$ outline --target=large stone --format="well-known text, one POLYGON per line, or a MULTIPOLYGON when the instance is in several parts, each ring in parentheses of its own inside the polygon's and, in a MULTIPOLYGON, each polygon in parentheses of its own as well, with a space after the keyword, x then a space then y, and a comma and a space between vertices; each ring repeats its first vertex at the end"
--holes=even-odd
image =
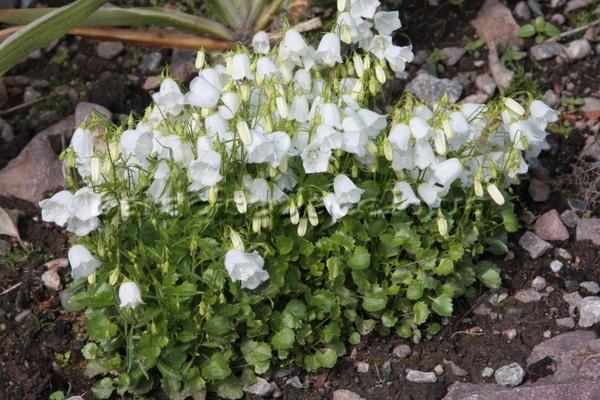
POLYGON ((57 270, 48 270, 43 273, 41 277, 42 281, 47 288, 57 291, 61 288, 61 280, 59 274, 55 271, 57 270))
POLYGON ((549 59, 559 55, 563 52, 563 48, 559 43, 555 42, 551 42, 547 43, 544 43, 530 47, 530 53, 533 58, 538 61, 541 61, 549 59))
POLYGON ((366 400, 356 393, 353 392, 349 390, 343 389, 339 389, 333 392, 333 400, 366 400))
POLYGON ((563 241, 569 239, 569 234, 567 229, 562 222, 558 213, 557 210, 553 209, 538 217, 534 225, 534 231, 537 236, 544 240, 557 241, 563 241))
POLYGON ((596 245, 600 245, 600 218, 583 218, 578 221, 576 232, 576 241, 590 240, 596 245))
POLYGON ((600 381, 587 380, 567 383, 526 385, 516 388, 504 388, 494 384, 478 384, 455 382, 450 388, 448 393, 443 400, 554 400, 595 400, 600 399, 600 381))
POLYGON ((252 394, 263 397, 270 396, 276 390, 276 385, 269 382, 263 378, 257 376, 257 381, 252 385, 243 388, 246 393, 252 394))
POLYGON ((139 66, 140 71, 145 74, 151 72, 155 71, 159 66, 162 60, 162 54, 159 52, 151 52, 144 55, 141 60, 139 66))
POLYGON ((509 88, 513 80, 515 75, 513 71, 509 70, 500 59, 497 46, 495 42, 491 42, 493 43, 488 44, 489 49, 488 56, 488 65, 491 73, 497 85, 501 90, 505 90, 509 88))
POLYGON ((525 377, 525 371, 518 363, 514 362, 513 363, 503 366, 499 368, 495 371, 494 375, 496 382, 502 386, 509 387, 515 387, 520 385, 523 381, 525 377))
POLYGON ((440 79, 426 73, 417 76, 406 86, 405 91, 412 93, 419 99, 424 101, 428 100, 439 101, 445 93, 447 94, 451 103, 455 103, 461 96, 463 89, 461 85, 455 81, 447 79, 440 79))
POLYGON ((497 86, 494 80, 490 75, 486 73, 487 74, 482 74, 477 77, 475 82, 478 89, 491 96, 495 93, 497 86))
POLYGON ((498 45, 508 43, 514 44, 519 48, 522 44, 522 40, 518 37, 516 33, 519 27, 512 14, 510 9, 505 6, 498 0, 487 0, 479 11, 477 17, 471 21, 471 25, 475 28, 477 34, 490 48, 493 44, 498 45))
POLYGON ((580 316, 579 321, 579 326, 586 328, 591 327, 600 321, 600 297, 594 296, 590 296, 584 298, 578 302, 577 307, 579 311, 580 316))
POLYGON ((34 203, 44 199, 46 193, 66 185, 66 181, 63 171, 63 163, 58 158, 57 153, 51 143, 68 143, 73 132, 74 118, 71 116, 37 134, 15 159, 11 160, 5 168, 0 171, 0 194, 6 196, 13 196, 34 203))
POLYGON ((579 217, 575 211, 569 209, 562 212, 560 216, 561 220, 566 227, 571 228, 571 229, 576 227, 578 223, 579 219, 579 217))
POLYGON ((548 252, 553 246, 533 233, 528 231, 523 234, 519 240, 519 245, 528 252, 530 256, 534 259, 536 259, 548 252))
POLYGON ((572 60, 578 60, 582 59, 586 57, 590 54, 592 50, 591 45, 589 41, 585 39, 579 39, 571 42, 566 45, 565 51, 568 58, 572 60))
POLYGON ((195 66, 195 61, 197 52, 195 50, 187 49, 174 49, 171 58, 171 68, 174 79, 175 78, 180 82, 185 82, 193 75, 198 72, 195 66))
POLYGON ((543 295, 536 290, 532 288, 529 289, 525 289, 518 291, 515 295, 515 299, 520 302, 525 303, 536 302, 540 300, 541 300, 542 296, 543 295))
POLYGON ((94 114, 109 121, 112 119, 112 113, 108 109, 103 106, 96 104, 88 102, 79 102, 75 109, 75 126, 78 127, 89 118, 91 118, 94 114))

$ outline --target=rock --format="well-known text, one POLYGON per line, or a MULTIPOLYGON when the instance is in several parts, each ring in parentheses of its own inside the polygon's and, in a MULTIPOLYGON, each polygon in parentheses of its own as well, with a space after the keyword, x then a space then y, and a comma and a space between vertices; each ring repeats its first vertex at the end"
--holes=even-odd
POLYGON ((469 373, 465 370, 460 367, 452 361, 450 360, 445 359, 444 358, 443 363, 449 369, 452 374, 459 377, 463 377, 468 375, 469 373))
POLYGON ((471 103, 481 104, 487 102, 490 96, 487 94, 482 92, 478 92, 476 93, 468 96, 463 99, 460 103, 464 104, 471 103))
POLYGON ((59 291, 62 285, 60 275, 55 271, 57 270, 48 270, 43 273, 41 277, 42 281, 46 287, 52 290, 59 291))
MULTIPOLYGON (((586 139, 586 143, 580 153, 580 157, 586 159, 584 158, 592 159, 595 161, 600 161, 600 140, 594 136, 591 136, 586 139)), ((600 113, 600 107, 597 112, 600 113)))
POLYGON ((484 303, 482 303, 473 310, 473 314, 482 316, 489 315, 492 311, 492 309, 484 303))
POLYGON ((486 0, 475 19, 470 22, 475 29, 477 34, 489 47, 490 51, 492 46, 510 43, 518 47, 522 45, 523 41, 516 35, 519 26, 515 20, 510 10, 498 0, 486 0))
POLYGON ((478 89, 490 96, 494 94, 496 90, 497 86, 493 78, 488 74, 482 74, 478 75, 475 82, 478 89))
POLYGON ((551 192, 551 187, 546 183, 538 179, 532 178, 529 185, 528 192, 533 201, 538 202, 543 202, 547 201, 550 196, 551 192))
POLYGON ((528 252, 532 259, 536 259, 540 257, 549 251, 552 247, 549 243, 535 235, 534 233, 528 231, 523 234, 519 240, 519 245, 528 252))
POLYGON ((518 17, 523 20, 528 21, 531 19, 531 11, 530 9, 525 2, 526 1, 519 1, 521 2, 517 3, 514 9, 514 14, 518 17))
MULTIPOLYGON (((600 119, 600 99, 593 97, 585 97, 584 100, 584 104, 581 109, 587 119, 592 121, 596 121, 600 119)), ((595 137, 589 137, 586 141, 586 148, 588 143, 591 139, 594 143, 596 148, 592 156, 597 160, 600 160, 600 152, 598 149, 600 140, 595 137)))
POLYGON ((14 319, 16 323, 22 323, 24 322, 32 316, 33 316, 31 311, 29 310, 24 310, 22 311, 16 315, 15 319, 14 319))
POLYGON ((531 284, 532 288, 538 291, 540 291, 546 288, 547 284, 546 279, 540 276, 536 276, 532 282, 531 284))
POLYGON ((588 240, 592 241, 596 245, 600 245, 600 218, 583 218, 578 221, 576 232, 576 240, 579 241, 588 240))
POLYGON ((23 97, 23 102, 25 103, 34 102, 42 97, 42 95, 37 91, 31 87, 27 87, 24 92, 23 97))
POLYGON ((263 378, 257 376, 257 382, 252 385, 244 387, 244 392, 248 393, 263 397, 269 396, 273 394, 275 390, 276 385, 269 382, 263 378))
POLYGON ((500 59, 498 55, 498 50, 494 41, 490 44, 488 44, 489 49, 488 56, 488 63, 492 76, 500 90, 505 90, 509 88, 514 78, 514 72, 508 69, 500 59))
POLYGON ((553 8, 557 8, 563 6, 566 2, 566 0, 550 0, 550 7, 553 8))
POLYGON ((515 294, 515 299, 520 302, 525 303, 535 302, 540 300, 544 296, 534 289, 524 289, 519 291, 515 294))
POLYGON ((171 66, 173 77, 178 81, 182 83, 187 82, 187 80, 197 73, 197 70, 195 66, 195 61, 197 53, 195 50, 187 49, 174 49, 171 58, 171 66))
POLYGON ((433 372, 423 372, 417 370, 407 369, 406 379, 410 382, 415 383, 437 383, 437 375, 433 372))
POLYGON ((408 345, 404 344, 402 344, 395 347, 394 348, 392 352, 395 357, 402 359, 407 357, 412 353, 411 349, 408 345))
POLYGON ((563 52, 563 47, 559 43, 555 42, 547 42, 549 43, 544 43, 537 45, 532 46, 530 49, 530 53, 531 57, 537 61, 541 61, 545 60, 561 55, 563 52))
POLYGON ((152 52, 144 55, 141 60, 139 66, 140 71, 145 74, 149 72, 155 71, 159 66, 162 60, 162 54, 159 52, 152 52))
POLYGON ((386 361, 382 364, 381 369, 382 375, 385 381, 389 381, 392 376, 392 368, 390 360, 386 361))
POLYGON ((356 362, 355 365, 355 367, 359 373, 368 373, 369 369, 369 364, 365 362, 356 362))
POLYGON ((577 281, 569 279, 564 281, 566 291, 573 292, 578 290, 579 289, 579 285, 577 281))
POLYGON ((14 138, 14 134, 12 126, 6 121, 4 119, 0 118, 0 139, 7 143, 12 141, 14 138))
POLYGON ((566 227, 570 228, 574 228, 576 227, 579 220, 579 218, 577 214, 572 210, 565 210, 564 212, 560 214, 560 216, 561 220, 566 227))
POLYGON ((553 209, 538 217, 534 225, 534 231, 536 235, 542 239, 552 241, 563 241, 568 239, 569 235, 568 231, 562 222, 558 213, 557 210, 553 209))
POLYGON ((555 107, 559 104, 560 100, 559 96, 556 95, 553 91, 549 89, 544 93, 543 97, 543 101, 550 107, 555 107))
POLYGON ((160 85, 162 77, 159 75, 155 75, 157 76, 150 76, 146 78, 143 84, 142 88, 147 91, 157 89, 160 85))
POLYGON ((495 371, 493 368, 489 367, 485 367, 482 371, 481 376, 485 378, 489 378, 492 377, 495 371))
POLYGON ((502 334, 505 337, 510 341, 515 339, 517 336, 517 330, 513 328, 512 329, 508 329, 503 331, 502 334))
POLYGON ((525 372, 521 366, 517 363, 513 362, 513 363, 503 366, 496 370, 494 376, 497 383, 503 386, 508 387, 514 387, 518 386, 522 383, 525 376, 525 372))
POLYGON ((573 292, 571 293, 567 293, 563 295, 563 300, 569 304, 570 305, 577 305, 582 299, 581 295, 577 292, 573 292))
POLYGON ((285 381, 285 385, 288 385, 293 387, 297 389, 303 389, 304 387, 299 377, 297 376, 293 376, 285 381))
POLYGON ((494 384, 477 384, 456 382, 450 386, 448 393, 442 400, 538 400, 542 399, 549 400, 595 400, 600 398, 600 381, 588 380, 587 381, 563 383, 551 384, 538 384, 513 388, 504 388, 494 384))
POLYGON ((78 127, 79 126, 94 115, 96 115, 106 119, 107 121, 111 121, 112 117, 112 113, 108 109, 101 105, 88 102, 79 102, 75 109, 75 126, 78 127))
POLYGON ((366 400, 356 393, 353 392, 349 390, 343 389, 339 389, 333 392, 333 400, 366 400))
POLYGON ((116 41, 106 41, 104 42, 100 42, 97 46, 96 51, 98 56, 108 60, 112 59, 120 54, 124 49, 123 43, 116 41))
POLYGON ((568 317, 564 318, 560 318, 555 320, 556 324, 559 326, 571 329, 575 327, 575 322, 573 318, 571 317, 568 317))
POLYGON ((9 241, 2 239, 0 239, 0 257, 6 257, 10 252, 10 250, 11 246, 9 241))
POLYGON ((587 282, 582 282, 578 285, 589 293, 593 295, 600 293, 600 285, 598 285, 598 283, 591 281, 585 281, 587 282))
POLYGON ((565 8, 565 14, 567 14, 573 11, 586 7, 594 2, 596 0, 569 0, 565 8))
POLYGON ((50 138, 58 136, 57 143, 68 143, 73 131, 74 117, 69 117, 37 134, 15 159, 11 160, 0 172, 0 194, 6 196, 13 196, 34 203, 44 199, 46 193, 66 185, 66 180, 63 171, 63 166, 51 144, 50 138))
POLYGON ((571 255, 566 249, 562 248, 559 247, 554 250, 554 254, 555 256, 563 259, 563 260, 570 261, 572 260, 572 256, 571 255))
POLYGON ((440 79, 428 74, 421 74, 416 77, 406 86, 405 91, 412 93, 419 99, 424 101, 426 100, 439 101, 444 94, 447 94, 450 102, 453 103, 457 102, 461 95, 463 90, 462 86, 456 82, 448 79, 440 79))
POLYGON ((560 26, 565 24, 566 20, 566 18, 561 14, 553 14, 550 18, 550 22, 551 22, 556 25, 560 26))
POLYGON ((444 64, 448 66, 453 66, 457 64, 464 55, 466 53, 466 49, 461 47, 446 47, 440 51, 448 57, 444 60, 444 64))
POLYGON ((592 326, 598 322, 600 322, 600 297, 594 296, 590 296, 582 299, 577 305, 578 310, 580 315, 579 322, 579 326, 586 328, 592 326))
POLYGON ((536 216, 530 211, 525 211, 520 217, 521 221, 525 223, 527 225, 531 225, 534 221, 535 223, 536 216))
POLYGON ((53 260, 52 260, 45 263, 44 266, 45 266, 47 270, 55 270, 57 271, 61 269, 67 268, 69 265, 68 259, 66 258, 58 258, 53 260))
POLYGON ((441 364, 437 364, 434 368, 433 370, 436 375, 439 376, 443 375, 445 372, 444 366, 441 364))
POLYGON ((584 58, 590 54, 592 50, 591 46, 589 41, 585 39, 579 39, 571 42, 566 45, 565 51, 568 58, 572 60, 579 60, 584 58))
POLYGON ((59 298, 61 306, 65 311, 71 311, 69 307, 69 302, 72 296, 72 295, 68 290, 64 290, 60 292, 59 298))

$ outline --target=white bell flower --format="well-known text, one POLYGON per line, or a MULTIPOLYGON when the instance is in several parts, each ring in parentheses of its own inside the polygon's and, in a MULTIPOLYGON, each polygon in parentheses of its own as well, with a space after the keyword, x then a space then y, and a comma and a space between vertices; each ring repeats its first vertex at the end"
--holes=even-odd
POLYGON ((397 149, 393 149, 393 153, 392 168, 395 171, 400 171, 404 169, 408 170, 412 170, 415 168, 414 155, 411 150, 405 151, 397 149))
POLYGON ((88 187, 84 187, 75 192, 67 207, 68 211, 70 215, 84 221, 100 215, 102 211, 102 204, 101 197, 95 193, 88 187))
POLYGON ((182 137, 175 135, 169 135, 157 139, 158 147, 154 144, 158 151, 157 152, 158 159, 164 159, 166 160, 171 159, 179 164, 185 165, 189 165, 193 158, 192 145, 188 142, 183 140, 182 137))
POLYGON ((365 133, 370 137, 376 136, 383 130, 387 127, 387 122, 385 116, 384 116, 365 108, 362 108, 357 111, 357 115, 364 127, 365 133))
POLYGON ((231 61, 231 66, 232 70, 231 73, 232 80, 252 79, 253 75, 251 67, 251 63, 248 54, 244 53, 239 53, 234 55, 231 61))
POLYGON ((457 112, 452 112, 449 116, 449 123, 453 134, 457 136, 468 136, 471 128, 469 123, 464 113, 456 111, 457 112))
POLYGON ((85 278, 94 273, 101 266, 101 262, 92 256, 92 255, 85 246, 78 244, 71 246, 68 252, 68 258, 71 269, 71 275, 73 279, 85 278))
POLYGON ((255 52, 262 54, 267 54, 270 50, 270 41, 269 37, 267 33, 263 31, 258 31, 254 36, 252 40, 252 46, 255 52))
POLYGON ((382 11, 379 11, 374 14, 373 21, 374 19, 375 28, 381 35, 385 35, 389 36, 395 31, 401 28, 401 22, 399 16, 399 12, 397 11, 386 12, 382 11))
POLYGON ((253 178, 246 174, 243 178, 243 183, 245 188, 250 194, 248 201, 248 204, 268 204, 270 192, 269 184, 265 179, 261 178, 253 178))
POLYGON ((77 159, 85 160, 90 158, 93 156, 94 138, 94 133, 89 130, 81 128, 77 128, 74 133, 72 137, 70 146, 72 147, 77 159))
POLYGON ((296 187, 298 181, 296 175, 290 171, 286 173, 282 173, 278 175, 275 179, 275 183, 280 190, 285 191, 290 191, 296 187))
POLYGON ((196 107, 212 109, 217 106, 220 96, 220 91, 207 80, 201 76, 197 76, 190 82, 190 91, 187 95, 187 103, 196 107))
POLYGON ((160 87, 159 91, 152 95, 152 99, 159 109, 168 116, 176 116, 180 114, 184 107, 185 103, 185 97, 182 93, 177 83, 172 79, 167 78, 162 81, 160 87))
POLYGON ((220 112, 217 112, 207 116, 204 120, 205 127, 207 134, 210 138, 214 138, 222 135, 229 130, 229 127, 226 120, 225 120, 220 112))
POLYGON ((215 88, 220 92, 221 92, 224 86, 225 86, 229 79, 226 68, 222 65, 218 65, 213 68, 205 68, 199 72, 199 76, 207 81, 215 88))
POLYGON ((291 120, 295 120, 301 123, 306 122, 309 116, 309 105, 306 96, 302 95, 299 95, 294 98, 290 107, 289 108, 289 113, 288 118, 291 120))
POLYGON ((99 228, 100 224, 100 220, 96 217, 93 217, 86 220, 82 220, 73 216, 68 220, 66 230, 69 232, 73 233, 77 236, 82 237, 86 236, 93 231, 99 228))
POLYGON ((334 103, 322 103, 319 107, 319 112, 321 119, 321 123, 329 126, 335 128, 341 128, 342 126, 340 112, 338 106, 334 103))
POLYGON ((558 121, 558 115, 556 111, 549 107, 543 102, 538 100, 534 100, 530 105, 530 112, 532 117, 543 121, 548 123, 552 123, 558 121))
POLYGON ((388 62, 392 70, 397 73, 402 72, 406 69, 406 64, 412 62, 414 59, 414 54, 411 46, 398 46, 392 45, 387 47, 384 51, 384 57, 388 62))
POLYGON ((340 203, 350 203, 355 204, 359 202, 361 197, 364 190, 360 189, 354 184, 350 178, 343 174, 340 174, 335 177, 333 182, 334 192, 336 196, 340 203))
POLYGON ((349 153, 358 155, 360 157, 364 157, 366 153, 367 149, 368 138, 367 134, 363 131, 346 131, 343 135, 342 149, 349 153))
POLYGON ((46 222, 52 222, 59 226, 64 226, 71 216, 70 212, 68 210, 68 206, 73 197, 72 193, 66 190, 58 192, 51 197, 47 199, 40 201, 39 205, 41 209, 42 220, 46 222))
POLYGON ((366 18, 370 19, 374 17, 377 8, 381 3, 377 0, 350 0, 350 12, 353 16, 358 17, 366 18))
POLYGON ((192 161, 188 169, 189 175, 193 182, 189 190, 200 190, 207 187, 212 187, 222 180, 222 175, 220 174, 221 162, 221 154, 215 151, 204 152, 197 160, 192 161))
POLYGON ((303 93, 310 93, 312 89, 312 77, 310 71, 303 68, 301 68, 295 71, 294 78, 294 82, 296 82, 301 89, 303 93))
POLYGON ((256 77, 259 82, 261 82, 266 78, 270 78, 275 77, 281 75, 280 71, 269 57, 264 56, 257 59, 256 73, 256 77))
POLYGON ((332 218, 333 223, 335 223, 340 219, 347 215, 349 210, 349 204, 342 204, 334 193, 328 193, 323 199, 324 205, 327 211, 332 218))
POLYGON ((271 160, 274 152, 274 147, 272 142, 268 139, 264 133, 254 130, 250 130, 251 140, 249 144, 245 146, 246 154, 246 161, 250 163, 261 163, 266 162, 271 160))
POLYGON ((319 143, 319 146, 324 149, 333 150, 341 148, 343 143, 343 139, 342 134, 329 125, 322 124, 317 127, 314 137, 314 142, 319 143))
POLYGON ((141 293, 140 289, 136 283, 132 282, 123 282, 119 287, 119 292, 118 292, 120 303, 120 308, 130 307, 133 309, 140 305, 145 304, 142 299, 141 293))
POLYGON ((336 63, 342 63, 340 42, 339 38, 336 34, 332 33, 326 33, 321 39, 321 40, 315 54, 315 58, 321 62, 322 62, 332 68, 336 63))
POLYGON ((302 58, 310 54, 310 49, 299 32, 294 29, 289 29, 284 35, 279 47, 279 59, 283 61, 290 61, 296 64, 302 65, 302 58))
POLYGON ((143 164, 152 151, 153 149, 153 133, 148 131, 131 130, 127 130, 121 135, 120 142, 121 153, 127 157, 131 157, 133 162, 143 164))
POLYGON ((432 147, 428 141, 420 141, 415 144, 414 149, 414 162, 417 167, 422 170, 426 168, 431 165, 436 163, 436 158, 432 147))
POLYGON ((408 125, 401 123, 396 123, 392 128, 388 137, 388 139, 392 145, 395 151, 396 150, 404 151, 408 150, 408 146, 410 138, 410 129, 408 125))
POLYGON ((445 187, 447 187, 453 183, 457 179, 462 175, 464 169, 460 161, 456 158, 451 158, 429 167, 433 171, 436 182, 440 184, 445 187))
POLYGON ((375 35, 372 39, 369 45, 369 51, 377 58, 381 60, 385 58, 385 52, 389 47, 393 46, 392 42, 392 38, 389 36, 379 35, 375 35))
POLYGON ((403 210, 407 208, 411 205, 416 205, 420 204, 420 200, 415 194, 411 186, 408 182, 397 182, 394 187, 394 204, 399 210, 403 210))
POLYGON ((289 136, 286 132, 277 131, 267 135, 267 138, 271 143, 273 147, 273 151, 269 160, 268 160, 271 164, 272 167, 277 168, 281 162, 288 153, 291 147, 291 140, 289 136))
POLYGON ((424 182, 418 186, 417 190, 419 195, 424 202, 431 208, 436 208, 440 206, 442 198, 444 194, 444 188, 440 187, 433 183, 429 182, 424 182))
POLYGON ((432 137, 433 133, 433 129, 423 118, 419 117, 413 117, 409 122, 410 129, 413 136, 417 141, 421 141, 428 138, 432 137))
POLYGON ((321 148, 319 144, 313 142, 304 148, 301 154, 304 169, 307 174, 313 173, 317 173, 326 172, 328 168, 330 157, 331 159, 331 150, 321 148))
POLYGON ((232 119, 237 113, 239 109, 241 104, 241 100, 239 96, 235 93, 231 92, 227 92, 222 94, 221 99, 223 105, 219 105, 218 109, 220 114, 223 119, 228 120, 232 119))
POLYGON ((247 253, 237 249, 231 249, 226 253, 225 260, 225 267, 232 281, 240 281, 242 288, 252 290, 257 288, 262 283, 269 279, 269 273, 264 268, 264 260, 258 252, 247 253))

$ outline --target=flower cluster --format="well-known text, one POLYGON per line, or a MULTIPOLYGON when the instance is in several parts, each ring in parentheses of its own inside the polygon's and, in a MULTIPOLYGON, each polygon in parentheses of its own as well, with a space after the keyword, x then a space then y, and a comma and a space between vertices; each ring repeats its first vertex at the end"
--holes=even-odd
MULTIPOLYGON (((378 0, 339 0, 336 23, 314 48, 295 29, 287 29, 277 48, 272 48, 267 34, 259 31, 252 40, 253 52, 241 47, 224 55, 225 64, 208 65, 203 51, 197 57, 198 74, 185 92, 172 78, 164 79, 141 121, 131 118, 126 127, 108 127, 100 139, 92 126, 78 127, 67 153, 68 166, 76 169, 84 184, 77 192, 63 191, 40 203, 43 221, 54 222, 84 239, 69 250, 73 279, 87 278, 90 286, 75 298, 88 308, 92 338, 100 343, 118 335, 109 321, 112 287, 120 282, 118 315, 125 328, 136 326, 144 365, 135 371, 129 352, 127 370, 132 383, 123 390, 144 386, 146 371, 158 365, 169 393, 180 394, 209 382, 230 384, 234 361, 242 357, 258 374, 268 370, 273 349, 281 361, 294 359, 310 370, 331 365, 345 350, 341 338, 346 330, 351 343, 375 326, 362 312, 380 317, 384 327, 417 339, 431 311, 443 316, 450 316, 452 299, 466 293, 476 278, 492 287, 499 280, 498 270, 485 264, 475 266, 464 254, 478 255, 484 248, 476 242, 479 234, 496 244, 498 229, 515 229, 509 189, 527 169, 526 161, 547 147, 545 127, 558 119, 557 114, 538 100, 529 101, 526 107, 509 97, 489 104, 451 104, 445 99, 424 105, 407 95, 386 114, 372 107, 388 77, 403 70, 413 57, 411 47, 394 45, 392 33, 401 27, 398 12, 380 11, 378 0), (183 367, 186 354, 193 359, 202 351, 202 369, 183 367), (165 374, 167 362, 186 372, 179 375, 165 374), (302 347, 328 346, 315 354, 303 355, 302 347), (87 248, 97 251, 97 260, 87 248)), ((127 353, 134 338, 127 332, 127 353)))

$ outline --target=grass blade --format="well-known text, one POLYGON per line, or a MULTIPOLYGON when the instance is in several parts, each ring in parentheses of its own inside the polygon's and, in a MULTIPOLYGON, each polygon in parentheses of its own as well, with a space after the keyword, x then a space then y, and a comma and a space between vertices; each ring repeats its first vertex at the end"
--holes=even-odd
POLYGON ((273 16, 278 10, 283 2, 283 0, 274 0, 258 20, 252 31, 255 32, 262 30, 269 24, 273 16))
POLYGON ((108 0, 78 0, 66 6, 57 9, 32 22, 12 35, 0 45, 0 76, 26 57, 30 53, 46 45, 65 34, 68 30, 83 20, 106 2, 108 0))

